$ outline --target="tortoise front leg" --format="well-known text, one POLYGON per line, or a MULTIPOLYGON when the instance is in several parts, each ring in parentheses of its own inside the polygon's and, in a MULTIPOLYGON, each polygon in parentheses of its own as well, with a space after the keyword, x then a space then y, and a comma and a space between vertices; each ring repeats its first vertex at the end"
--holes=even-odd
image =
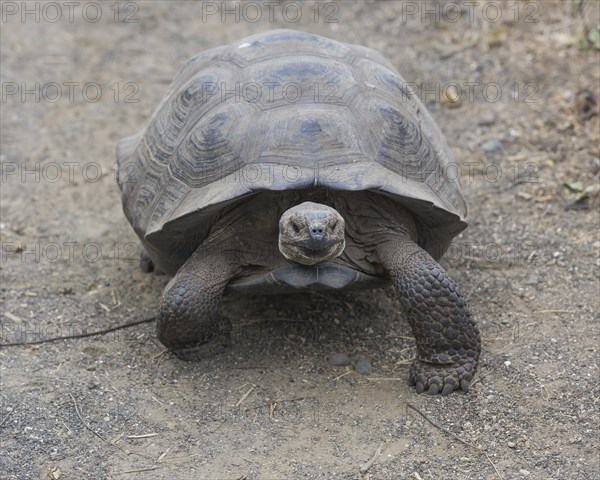
POLYGON ((226 286, 232 277, 234 269, 226 260, 223 254, 215 254, 207 255, 200 246, 168 284, 165 289, 157 317, 157 335, 159 340, 176 355, 185 360, 193 361, 222 352, 228 344, 231 327, 228 321, 219 317, 218 310, 226 286))
POLYGON ((428 254, 408 238, 385 243, 378 247, 379 258, 390 275, 416 340, 417 350, 417 358, 410 370, 409 380, 411 385, 416 385, 417 393, 439 394, 446 395, 457 389, 467 391, 477 368, 481 345, 479 333, 471 313, 459 291, 458 286, 445 270, 428 254))

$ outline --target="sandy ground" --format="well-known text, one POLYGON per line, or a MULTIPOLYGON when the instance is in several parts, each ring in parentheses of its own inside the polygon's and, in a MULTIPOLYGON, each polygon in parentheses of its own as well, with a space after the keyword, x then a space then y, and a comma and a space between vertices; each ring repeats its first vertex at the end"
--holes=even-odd
MULTIPOLYGON (((150 323, 104 335, 0 350, 0 479, 281 479, 285 478, 460 479, 599 479, 598 238, 599 118, 590 98, 599 96, 599 52, 580 46, 585 27, 572 2, 494 2, 501 10, 482 2, 461 14, 451 4, 402 2, 274 3, 259 15, 256 7, 215 2, 28 3, 2 2, 1 47, 2 110, 1 137, 2 342, 30 341, 97 330, 153 316, 167 278, 143 274, 138 267, 139 245, 121 210, 114 155, 116 140, 141 130, 182 62, 199 51, 272 28, 299 29, 379 49, 415 87, 442 128, 462 168, 461 179, 468 202, 470 227, 455 242, 443 264, 462 286, 483 333, 483 355, 476 382, 468 394, 456 393, 444 398, 419 395, 405 382, 415 344, 391 290, 367 291, 358 294, 228 297, 222 310, 234 323, 234 347, 221 357, 196 364, 184 363, 164 352, 150 323), (336 351, 371 359, 373 372, 363 376, 350 367, 331 367, 327 358, 336 351), (441 92, 453 81, 462 98, 451 106, 441 92), (365 464, 380 452, 365 473, 365 464)), ((588 23, 598 12, 588 8, 588 23)))

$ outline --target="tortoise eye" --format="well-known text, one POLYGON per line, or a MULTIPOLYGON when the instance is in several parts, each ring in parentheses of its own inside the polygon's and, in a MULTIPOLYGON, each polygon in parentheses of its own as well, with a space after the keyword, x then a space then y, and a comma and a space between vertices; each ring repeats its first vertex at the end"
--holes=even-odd
POLYGON ((291 221, 292 228, 295 234, 298 234, 300 231, 301 230, 299 226, 293 221, 291 221))
POLYGON ((331 225, 330 227, 332 231, 336 231, 335 230, 338 225, 338 221, 336 219, 331 225))

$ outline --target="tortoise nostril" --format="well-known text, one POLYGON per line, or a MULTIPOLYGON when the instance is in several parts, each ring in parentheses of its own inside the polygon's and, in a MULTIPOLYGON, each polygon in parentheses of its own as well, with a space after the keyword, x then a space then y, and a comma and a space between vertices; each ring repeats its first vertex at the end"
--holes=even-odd
POLYGON ((310 236, 313 241, 320 241, 324 240, 325 236, 325 231, 326 229, 323 224, 317 223, 318 224, 314 224, 309 227, 309 232, 310 236))

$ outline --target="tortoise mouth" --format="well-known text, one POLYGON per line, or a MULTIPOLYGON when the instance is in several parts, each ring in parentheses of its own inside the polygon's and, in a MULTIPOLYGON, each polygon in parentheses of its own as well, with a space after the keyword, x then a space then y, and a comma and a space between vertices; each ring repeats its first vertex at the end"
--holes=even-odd
POLYGON ((327 261, 340 255, 343 251, 345 247, 345 242, 343 239, 340 241, 336 241, 330 242, 322 248, 315 249, 309 246, 280 240, 279 245, 279 249, 285 258, 294 262, 304 265, 313 265, 327 261))

